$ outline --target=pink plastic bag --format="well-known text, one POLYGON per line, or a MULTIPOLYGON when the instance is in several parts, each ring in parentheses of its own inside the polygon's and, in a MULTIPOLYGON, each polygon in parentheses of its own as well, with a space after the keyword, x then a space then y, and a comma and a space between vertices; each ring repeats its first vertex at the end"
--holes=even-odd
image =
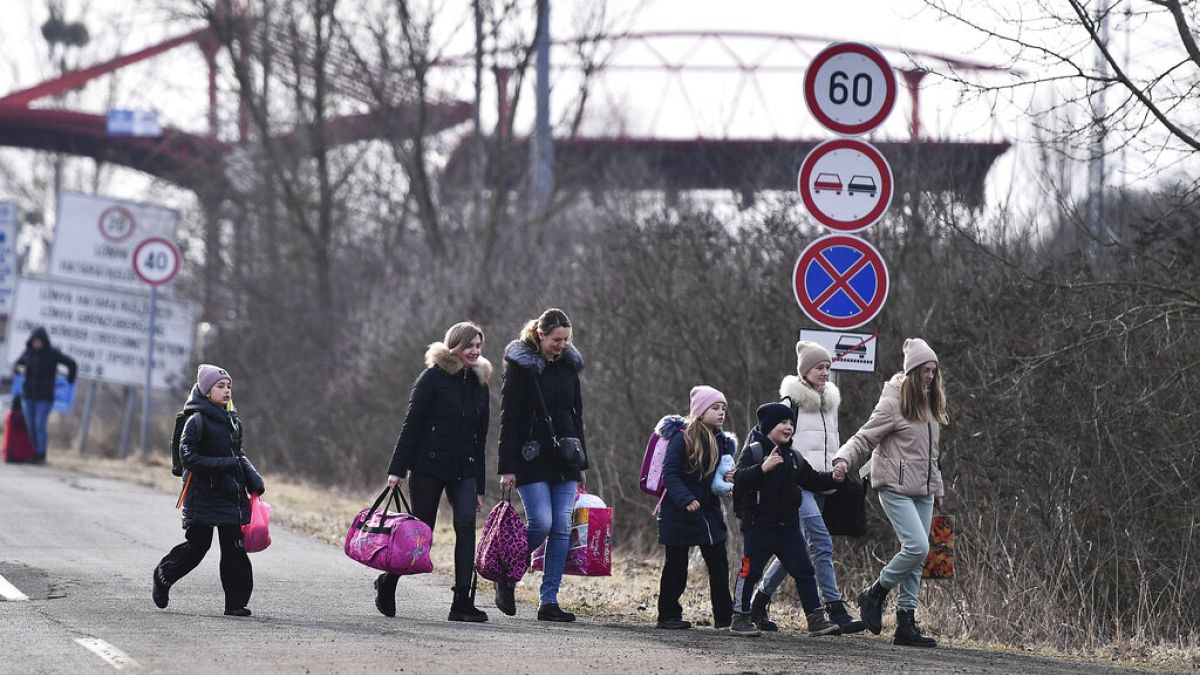
POLYGON ((369 567, 398 575, 408 575, 433 572, 433 565, 430 556, 432 533, 428 525, 409 513, 399 512, 400 504, 403 500, 405 509, 409 508, 407 502, 398 488, 389 487, 382 492, 370 508, 363 510, 353 520, 345 537, 344 550, 348 557, 369 567), (387 509, 394 502, 398 511, 389 513, 387 509))
POLYGON ((269 523, 272 511, 270 504, 262 500, 258 494, 250 494, 250 511, 251 515, 250 522, 242 527, 243 540, 245 551, 249 553, 262 552, 272 543, 269 531, 269 523))
MULTIPOLYGON (((612 508, 603 505, 603 501, 594 495, 590 495, 581 489, 576 495, 576 505, 573 512, 568 554, 564 569, 564 574, 584 576, 611 576, 612 564, 611 548, 612 508)), ((545 543, 533 552, 532 569, 539 571, 544 567, 545 543)))
POLYGON ((484 524, 477 551, 476 566, 480 577, 493 581, 507 580, 513 582, 519 581, 528 569, 528 542, 526 528, 523 520, 510 500, 506 498, 497 503, 490 511, 484 524))

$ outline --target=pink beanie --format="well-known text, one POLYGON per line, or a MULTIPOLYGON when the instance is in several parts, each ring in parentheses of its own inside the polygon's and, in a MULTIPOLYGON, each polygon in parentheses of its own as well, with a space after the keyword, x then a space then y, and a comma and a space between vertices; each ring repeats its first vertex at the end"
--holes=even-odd
POLYGON ((809 341, 798 341, 795 347, 797 355, 797 373, 800 378, 804 378, 808 371, 823 361, 832 362, 832 358, 827 350, 821 345, 817 343, 809 341))
POLYGON ((903 367, 904 372, 907 373, 911 371, 915 368, 929 362, 938 362, 938 358, 936 354, 924 339, 916 338, 911 338, 905 340, 903 347, 903 352, 904 356, 903 367))
POLYGON ((727 403, 725 396, 719 391, 711 386, 703 385, 697 385, 690 390, 690 417, 694 418, 698 418, 713 405, 717 403, 727 403))
POLYGON ((226 370, 217 366, 209 364, 199 364, 197 372, 197 383, 202 394, 207 396, 214 385, 218 383, 221 379, 229 379, 231 382, 231 377, 226 370))

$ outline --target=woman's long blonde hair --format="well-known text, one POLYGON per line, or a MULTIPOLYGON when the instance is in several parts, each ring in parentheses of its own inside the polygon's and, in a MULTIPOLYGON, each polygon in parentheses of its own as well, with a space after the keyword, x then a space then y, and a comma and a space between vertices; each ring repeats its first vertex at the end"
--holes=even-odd
POLYGON ((688 418, 684 431, 688 471, 693 472, 700 468, 702 477, 715 471, 720 455, 717 438, 710 427, 701 421, 699 417, 688 418))
POLYGON ((948 417, 945 410, 945 395, 943 387, 940 367, 935 370, 934 379, 928 388, 922 386, 920 374, 922 364, 907 372, 900 388, 900 407, 902 416, 910 422, 935 420, 942 425, 948 424, 948 417))

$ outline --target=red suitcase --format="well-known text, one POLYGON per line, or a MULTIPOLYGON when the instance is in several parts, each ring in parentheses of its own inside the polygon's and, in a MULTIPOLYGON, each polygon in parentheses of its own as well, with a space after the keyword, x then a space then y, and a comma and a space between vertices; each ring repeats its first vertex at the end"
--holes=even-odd
POLYGON ((4 426, 3 443, 3 449, 4 461, 12 463, 21 462, 32 462, 34 458, 33 445, 23 416, 17 409, 7 413, 4 426))

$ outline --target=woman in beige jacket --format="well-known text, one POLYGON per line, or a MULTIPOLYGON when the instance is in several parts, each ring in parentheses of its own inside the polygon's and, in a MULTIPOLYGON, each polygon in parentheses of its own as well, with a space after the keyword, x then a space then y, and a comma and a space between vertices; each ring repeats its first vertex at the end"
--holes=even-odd
POLYGON ((882 624, 882 609, 891 588, 899 587, 894 644, 924 647, 936 647, 935 639, 920 634, 915 621, 922 566, 929 549, 929 532, 933 509, 941 509, 944 492, 939 463, 939 434, 941 426, 946 424, 945 399, 937 356, 924 340, 914 337, 904 342, 904 371, 888 381, 870 418, 839 450, 833 461, 833 473, 843 475, 871 459, 871 484, 878 492, 880 502, 901 544, 901 549, 886 565, 875 582, 857 597, 862 619, 872 633, 879 634, 882 624))

